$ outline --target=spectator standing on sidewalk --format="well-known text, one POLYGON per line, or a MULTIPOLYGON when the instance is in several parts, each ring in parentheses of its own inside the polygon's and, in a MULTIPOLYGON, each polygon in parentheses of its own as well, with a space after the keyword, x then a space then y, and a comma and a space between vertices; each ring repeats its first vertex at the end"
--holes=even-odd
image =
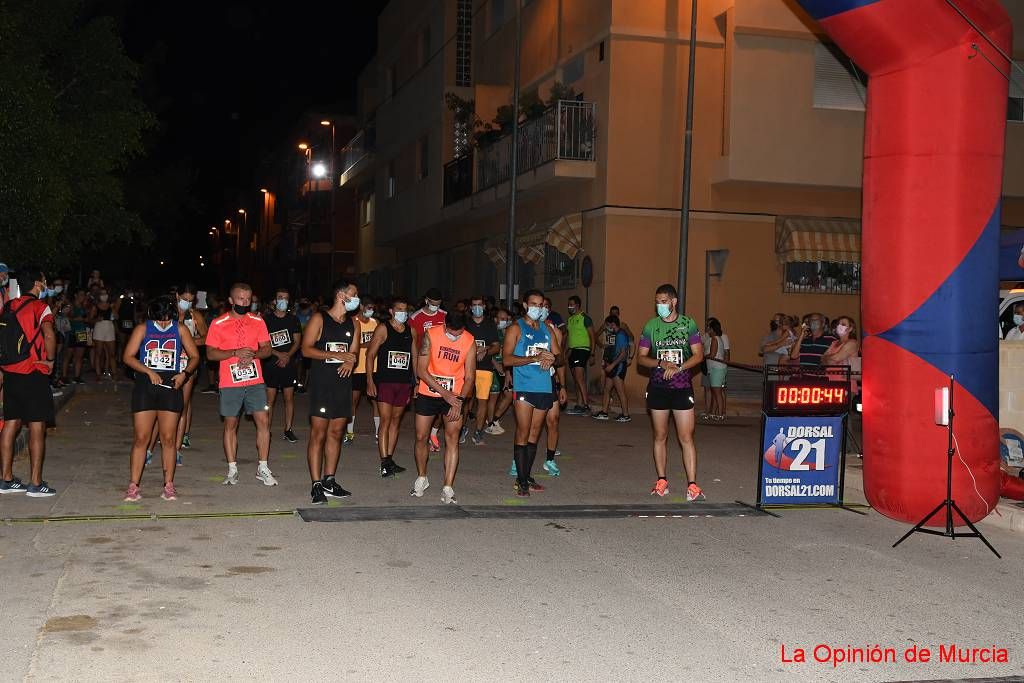
POLYGON ((565 412, 569 415, 590 415, 591 411, 589 404, 588 389, 586 385, 586 368, 588 364, 593 365, 595 361, 594 355, 595 335, 592 319, 582 309, 582 301, 578 296, 574 295, 569 298, 568 311, 570 315, 567 321, 567 345, 569 349, 568 362, 576 385, 577 397, 577 404, 565 412))
POLYGON ((726 397, 725 393, 728 370, 728 363, 730 358, 729 338, 724 334, 720 321, 713 317, 708 319, 706 327, 706 334, 709 341, 709 349, 707 359, 707 364, 709 375, 711 398, 710 410, 708 418, 717 421, 724 421, 726 412, 726 397))
POLYGON ((51 497, 57 493, 42 478, 47 424, 54 421, 53 398, 49 384, 49 376, 52 372, 56 350, 56 337, 53 325, 53 313, 44 299, 48 293, 46 275, 39 266, 27 266, 18 272, 20 287, 24 295, 10 301, 4 308, 4 320, 7 324, 7 332, 17 333, 18 325, 23 335, 23 344, 27 342, 27 356, 16 361, 12 358, 2 368, 4 375, 4 426, 0 436, 0 466, 1 470, 0 494, 25 492, 29 497, 51 497), (27 486, 13 475, 14 443, 23 425, 27 425, 29 430, 30 482, 27 486))
POLYGON ((798 361, 800 366, 809 367, 820 367, 822 357, 829 349, 832 344, 836 339, 830 334, 826 333, 826 325, 824 316, 819 313, 810 313, 806 318, 799 331, 799 335, 790 352, 791 359, 798 361))

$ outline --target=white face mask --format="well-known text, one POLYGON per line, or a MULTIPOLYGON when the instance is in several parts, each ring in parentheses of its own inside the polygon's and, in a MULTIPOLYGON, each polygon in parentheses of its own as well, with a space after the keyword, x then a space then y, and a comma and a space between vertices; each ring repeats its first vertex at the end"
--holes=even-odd
POLYGON ((837 334, 841 335, 845 335, 850 332, 851 329, 850 326, 841 324, 836 326, 836 330, 837 334))
POLYGON ((511 321, 506 319, 504 320, 500 320, 497 322, 497 326, 499 330, 503 330, 509 327, 511 321))
POLYGON ((403 324, 407 321, 408 317, 408 311, 395 311, 393 314, 394 320, 399 323, 403 324))
POLYGON ((375 309, 371 307, 367 308, 365 308, 362 315, 368 320, 373 317, 374 311, 375 309))
POLYGON ((360 300, 358 296, 349 298, 344 306, 346 311, 349 312, 356 310, 359 306, 360 300))
POLYGON ((275 303, 276 309, 282 312, 287 311, 289 303, 287 299, 277 299, 275 303))
POLYGON ((439 309, 439 305, 429 304, 428 303, 427 309, 429 313, 433 314, 437 313, 439 309))

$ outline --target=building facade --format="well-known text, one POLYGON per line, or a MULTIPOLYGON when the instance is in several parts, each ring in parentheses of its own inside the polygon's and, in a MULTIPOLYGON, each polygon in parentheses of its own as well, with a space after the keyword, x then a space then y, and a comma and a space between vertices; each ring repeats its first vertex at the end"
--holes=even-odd
MULTIPOLYGON (((515 254, 507 255, 511 139, 508 135, 513 87, 517 0, 391 0, 378 20, 378 53, 360 77, 359 132, 342 152, 340 184, 354 189, 358 206, 357 268, 371 293, 417 296, 436 285, 450 298, 479 293, 498 295, 505 279, 505 258, 514 258, 519 288, 544 288, 563 315, 568 297, 577 293, 598 325, 613 304, 635 332, 653 315, 653 289, 677 278, 690 4, 677 0, 524 0, 521 10, 520 132, 515 254), (593 273, 589 287, 583 287, 580 269, 585 259, 593 273)), ((706 0, 700 3, 697 33, 691 204, 684 311, 702 323, 708 315, 719 318, 731 340, 733 361, 758 364, 758 345, 774 312, 859 316, 861 169, 866 88, 864 74, 830 44, 796 3, 773 0, 706 0)), ((1024 226, 1024 91, 1011 84, 1003 215, 1006 226, 1024 226)), ((1024 36, 1024 6, 1006 1, 1005 5, 1024 36)), ((646 381, 631 371, 628 387, 639 396, 646 381)), ((1016 38, 1014 58, 1024 57, 1024 40, 1016 38)))

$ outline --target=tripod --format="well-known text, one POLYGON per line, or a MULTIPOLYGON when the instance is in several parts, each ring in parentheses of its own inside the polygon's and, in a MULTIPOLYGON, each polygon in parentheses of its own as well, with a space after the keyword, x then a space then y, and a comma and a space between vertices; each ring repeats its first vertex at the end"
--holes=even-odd
POLYGON ((997 557, 1001 559, 1000 555, 984 536, 963 513, 952 498, 952 467, 955 451, 953 431, 954 412, 953 407, 954 377, 950 374, 949 401, 947 413, 948 446, 947 453, 947 475, 946 498, 891 547, 895 548, 915 532, 948 537, 954 539, 961 537, 979 538, 997 557), (945 508, 945 527, 943 531, 925 528, 926 523, 938 514, 945 508), (954 510, 969 528, 971 532, 956 532, 953 515, 954 510))

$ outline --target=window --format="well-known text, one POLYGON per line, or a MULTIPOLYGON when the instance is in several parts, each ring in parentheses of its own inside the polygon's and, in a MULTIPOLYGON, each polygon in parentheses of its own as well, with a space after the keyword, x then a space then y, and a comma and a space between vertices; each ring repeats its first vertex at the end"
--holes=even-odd
POLYGON ((363 196, 360 202, 360 226, 366 226, 373 222, 375 210, 375 193, 371 191, 363 196))
POLYGON ((1024 122, 1024 77, 1019 69, 1024 68, 1024 62, 1016 61, 1011 70, 1011 80, 1009 88, 1009 95, 1007 120, 1014 122, 1024 122))
POLYGON ((851 60, 834 46, 817 43, 815 47, 814 96, 813 106, 817 108, 865 111, 867 77, 865 73, 858 69, 851 60))
POLYGON ((429 154, 429 138, 425 136, 419 140, 417 147, 418 165, 418 179, 425 179, 429 174, 430 163, 429 154))
POLYGON ((397 193, 397 187, 396 166, 394 161, 390 161, 387 166, 386 191, 386 196, 389 198, 394 198, 397 193))
POLYGON ((468 87, 472 85, 471 76, 472 46, 473 0, 457 0, 456 53, 456 66, 455 84, 459 87, 468 87))
POLYGON ((419 41, 420 63, 421 67, 425 66, 429 60, 431 55, 430 34, 430 27, 426 27, 420 32, 419 41))
POLYGON ((385 92, 389 98, 394 97, 397 91, 396 74, 396 69, 394 65, 392 65, 385 68, 385 92))
POLYGON ((793 262, 785 264, 785 276, 782 291, 790 293, 856 294, 860 292, 861 278, 861 265, 857 263, 829 262, 819 261, 815 262, 793 262))
POLYGON ((492 35, 497 32, 500 27, 508 20, 509 16, 508 8, 509 0, 491 0, 490 11, 490 29, 489 34, 492 35))
POLYGON ((582 79, 584 74, 584 53, 581 52, 564 64, 563 69, 563 82, 566 84, 572 84, 582 79))
POLYGON ((545 245, 544 276, 544 290, 575 288, 576 284, 577 259, 569 257, 550 245, 545 245))

